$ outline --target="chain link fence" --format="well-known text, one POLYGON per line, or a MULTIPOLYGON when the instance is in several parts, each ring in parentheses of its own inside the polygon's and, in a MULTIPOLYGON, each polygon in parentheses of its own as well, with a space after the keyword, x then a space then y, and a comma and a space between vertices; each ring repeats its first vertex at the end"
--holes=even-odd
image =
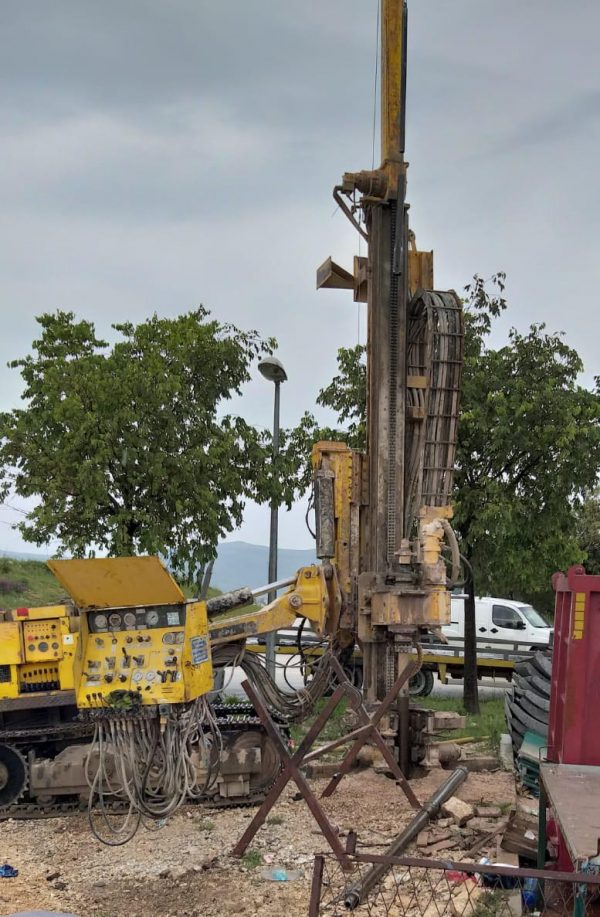
POLYGON ((524 915, 541 915, 547 917, 600 917, 600 876, 590 873, 564 873, 478 864, 469 864, 367 854, 354 854, 349 857, 351 869, 344 871, 334 855, 319 855, 315 857, 309 917, 347 915, 352 912, 371 917, 520 917, 524 915))

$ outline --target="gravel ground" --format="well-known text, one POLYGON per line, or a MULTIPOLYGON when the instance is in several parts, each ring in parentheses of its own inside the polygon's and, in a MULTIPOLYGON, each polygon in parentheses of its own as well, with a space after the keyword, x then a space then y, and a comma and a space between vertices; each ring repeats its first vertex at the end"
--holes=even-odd
MULTIPOLYGON (((229 853, 254 813, 254 808, 221 810, 189 807, 179 812, 157 833, 142 829, 127 846, 112 848, 102 845, 91 836, 85 815, 41 821, 3 823, 0 838, 0 860, 19 868, 18 878, 0 880, 0 914, 5 915, 18 911, 38 909, 67 912, 85 917, 212 917, 237 914, 296 917, 307 913, 313 854, 327 847, 303 801, 294 801, 295 786, 289 786, 272 813, 275 818, 261 828, 251 847, 252 855, 241 860, 231 857, 229 853), (267 864, 302 871, 303 877, 286 883, 269 882, 261 875, 267 864)), ((327 813, 342 833, 355 828, 361 844, 380 847, 389 842, 410 819, 411 811, 400 789, 388 778, 370 771, 355 772, 343 781, 335 795, 323 802, 327 813)), ((511 802, 514 796, 514 780, 509 773, 471 773, 457 795, 469 802, 511 802)), ((422 802, 446 779, 448 773, 435 769, 411 784, 422 802)), ((317 792, 325 786, 325 781, 311 781, 317 792)))

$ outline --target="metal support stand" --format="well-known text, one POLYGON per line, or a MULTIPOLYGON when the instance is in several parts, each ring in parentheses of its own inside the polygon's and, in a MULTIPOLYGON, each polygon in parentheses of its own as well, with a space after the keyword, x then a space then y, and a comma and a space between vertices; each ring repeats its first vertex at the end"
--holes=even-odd
POLYGON ((378 723, 395 699, 400 689, 417 668, 416 664, 409 665, 398 679, 373 716, 369 716, 363 704, 361 694, 350 683, 339 662, 333 657, 332 664, 339 684, 311 726, 295 752, 291 755, 274 723, 262 698, 254 687, 246 680, 242 685, 270 739, 277 750, 282 764, 282 770, 248 827, 232 851, 233 856, 242 856, 290 780, 294 781, 342 868, 346 869, 351 867, 348 853, 301 771, 300 767, 350 740, 354 742, 341 763, 340 770, 329 783, 321 796, 331 796, 352 765, 363 745, 369 739, 378 747, 413 808, 420 809, 420 804, 377 728, 378 723), (361 725, 346 736, 326 744, 309 753, 311 747, 344 696, 348 697, 355 708, 361 725))
MULTIPOLYGON (((396 780, 403 790, 408 800, 414 809, 420 809, 421 805, 377 728, 380 721, 396 700, 401 689, 418 670, 418 664, 411 661, 405 668, 372 716, 370 717, 361 698, 356 710, 360 722, 362 726, 361 733, 345 756, 338 772, 332 779, 322 794, 323 798, 332 795, 343 778, 348 773, 360 750, 368 738, 378 747, 396 780)), ((338 681, 347 680, 342 668, 337 659, 332 660, 338 681)), ((322 750, 329 750, 331 745, 322 750)), ((321 749, 317 750, 322 753, 321 749)))

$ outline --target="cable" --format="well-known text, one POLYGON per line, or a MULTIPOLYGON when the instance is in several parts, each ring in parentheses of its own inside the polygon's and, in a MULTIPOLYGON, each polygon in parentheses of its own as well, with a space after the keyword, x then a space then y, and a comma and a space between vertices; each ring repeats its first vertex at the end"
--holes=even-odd
MULTIPOLYGON (((318 700, 323 697, 329 688, 334 674, 331 659, 332 654, 330 648, 320 659, 315 669, 314 676, 308 686, 293 692, 281 691, 266 669, 264 663, 253 654, 248 654, 243 658, 241 666, 248 679, 261 693, 269 708, 275 711, 287 722, 300 722, 312 713, 318 700)), ((233 655, 229 647, 225 645, 215 649, 212 660, 218 665, 226 665, 233 661, 233 655)))
POLYGON ((133 715, 124 715, 107 710, 100 711, 90 752, 86 761, 86 777, 90 790, 88 817, 92 833, 108 846, 120 846, 128 842, 147 818, 156 824, 174 813, 186 800, 197 798, 205 794, 215 779, 215 764, 221 759, 222 739, 207 697, 200 697, 191 703, 172 708, 165 714, 153 711, 142 711, 133 715), (110 821, 106 795, 113 800, 124 800, 129 804, 123 823, 117 828, 110 821), (95 805, 106 830, 101 834, 94 823, 95 805))

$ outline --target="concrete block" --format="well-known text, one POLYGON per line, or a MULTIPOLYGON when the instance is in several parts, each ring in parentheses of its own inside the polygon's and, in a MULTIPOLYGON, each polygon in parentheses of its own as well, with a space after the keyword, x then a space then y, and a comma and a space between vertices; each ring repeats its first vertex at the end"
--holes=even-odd
POLYGON ((496 806, 482 805, 475 805, 475 816, 483 818, 499 818, 502 816, 502 812, 500 808, 496 806))
POLYGON ((443 804, 442 809, 443 814, 453 818, 455 824, 461 826, 467 823, 474 815, 474 811, 471 805, 456 797, 452 797, 443 804))

